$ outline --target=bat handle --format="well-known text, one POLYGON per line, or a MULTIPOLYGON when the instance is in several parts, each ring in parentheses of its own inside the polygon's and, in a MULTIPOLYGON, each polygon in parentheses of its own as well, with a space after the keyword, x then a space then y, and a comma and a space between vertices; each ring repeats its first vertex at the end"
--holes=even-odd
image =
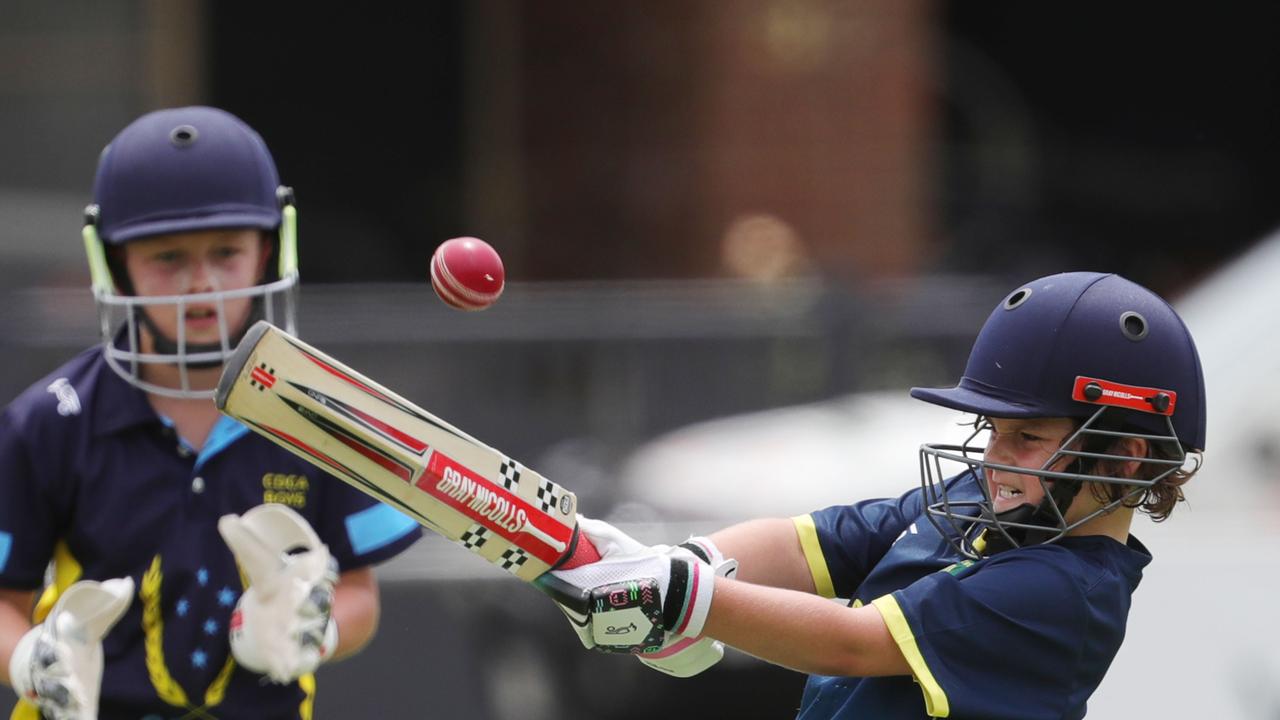
POLYGON ((599 561, 601 556, 597 549, 579 528, 575 528, 572 551, 568 557, 555 568, 559 570, 566 570, 599 561))
MULTIPOLYGON (((579 614, 579 619, 569 618, 575 622, 585 623, 590 611, 590 591, 575 586, 557 577, 552 572, 545 572, 534 581, 535 586, 564 606, 579 614)), ((579 529, 575 528, 571 544, 571 552, 553 569, 560 570, 567 570, 600 560, 601 556, 597 549, 579 529)))

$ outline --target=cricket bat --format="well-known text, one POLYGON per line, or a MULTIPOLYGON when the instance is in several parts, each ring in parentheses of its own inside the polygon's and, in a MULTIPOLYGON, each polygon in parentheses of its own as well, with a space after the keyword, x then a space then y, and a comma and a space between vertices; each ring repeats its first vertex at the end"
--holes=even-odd
POLYGON ((562 605, 586 615, 590 594, 548 573, 552 569, 567 569, 598 560, 600 555, 578 528, 574 494, 306 343, 267 322, 260 321, 250 328, 225 366, 214 397, 218 409, 258 433, 518 577, 535 585, 562 605))

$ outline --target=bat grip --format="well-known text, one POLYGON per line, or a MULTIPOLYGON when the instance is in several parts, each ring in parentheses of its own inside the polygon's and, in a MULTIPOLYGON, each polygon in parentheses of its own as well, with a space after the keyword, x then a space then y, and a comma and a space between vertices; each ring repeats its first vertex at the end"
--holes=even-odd
MULTIPOLYGON (((577 624, 585 623, 590 610, 590 591, 577 587, 557 577, 551 572, 545 572, 534 581, 534 585, 562 605, 583 616, 578 620, 570 619, 577 624)), ((568 555, 553 568, 557 570, 567 570, 600 560, 601 556, 598 550, 579 528, 575 527, 568 555)))
POLYGON ((601 555, 588 538, 583 534, 579 528, 575 528, 571 554, 556 567, 557 570, 566 570, 595 562, 601 559, 601 555))

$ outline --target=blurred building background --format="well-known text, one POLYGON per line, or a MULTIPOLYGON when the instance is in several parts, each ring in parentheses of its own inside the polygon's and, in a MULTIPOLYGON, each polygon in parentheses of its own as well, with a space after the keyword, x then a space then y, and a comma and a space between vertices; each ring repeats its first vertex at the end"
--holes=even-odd
MULTIPOLYGON (((159 106, 215 104, 240 115, 263 134, 299 199, 304 337, 578 491, 585 511, 627 522, 656 541, 723 521, 712 509, 664 526, 643 492, 615 481, 636 448, 682 426, 711 418, 953 380, 986 313, 1014 282, 1063 269, 1112 269, 1177 299, 1255 242, 1280 221, 1280 48, 1271 37, 1278 12, 1269 6, 1119 11, 1112 6, 906 0, 481 0, 369 5, 178 0, 0 0, 0 363, 0 397, 6 401, 97 336, 78 230, 99 150, 131 118, 159 106), (441 241, 460 234, 484 237, 504 255, 510 288, 498 306, 482 314, 455 314, 434 300, 425 281, 430 254, 441 241)), ((513 718, 635 716, 671 707, 745 717, 786 717, 797 703, 803 678, 735 655, 707 677, 684 683, 639 672, 632 661, 586 655, 546 602, 504 606, 510 582, 429 539, 383 571, 386 602, 381 636, 363 656, 321 673, 320 716, 513 718)), ((1240 685, 1255 709, 1266 673, 1240 685)))

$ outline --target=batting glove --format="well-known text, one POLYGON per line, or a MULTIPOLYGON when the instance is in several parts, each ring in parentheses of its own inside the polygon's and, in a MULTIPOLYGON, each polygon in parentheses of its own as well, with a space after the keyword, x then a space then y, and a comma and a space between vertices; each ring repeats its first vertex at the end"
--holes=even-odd
POLYGON ((691 637, 700 635, 711 601, 715 574, 710 565, 698 560, 668 554, 670 548, 659 546, 630 553, 607 556, 594 563, 563 571, 556 571, 557 576, 579 587, 591 588, 592 608, 588 629, 591 641, 597 650, 640 654, 661 651, 667 631, 691 637))
MULTIPOLYGON (((724 650, 723 643, 707 637, 693 638, 672 633, 668 633, 660 649, 654 652, 637 656, 640 662, 650 668, 671 676, 684 678, 696 675, 710 668, 723 658, 724 650)), ((734 577, 739 566, 736 560, 726 558, 710 538, 695 535, 679 545, 672 547, 667 551, 669 555, 699 560, 711 565, 717 577, 734 577)))
POLYGON ((337 645, 337 627, 332 618, 332 606, 337 575, 336 563, 305 519, 284 505, 269 504, 252 508, 241 517, 230 513, 219 520, 218 529, 247 577, 250 584, 237 603, 230 624, 230 646, 235 659, 245 668, 266 675, 273 683, 286 684, 316 669, 323 660, 331 656, 337 645))
MULTIPOLYGON (((624 555, 647 549, 647 546, 631 537, 621 530, 604 521, 577 515, 579 533, 595 547, 602 558, 624 555)), ((585 648, 592 649, 596 646, 589 615, 584 615, 557 603, 557 607, 563 612, 585 648)), ((563 577, 563 571, 555 571, 555 575, 563 577)))
POLYGON ((32 628, 20 639, 8 663, 12 686, 20 698, 37 706, 43 716, 52 720, 91 720, 96 719, 103 668, 102 639, 128 608, 133 596, 134 586, 132 579, 128 577, 103 581, 80 581, 66 589, 44 622, 32 628))

